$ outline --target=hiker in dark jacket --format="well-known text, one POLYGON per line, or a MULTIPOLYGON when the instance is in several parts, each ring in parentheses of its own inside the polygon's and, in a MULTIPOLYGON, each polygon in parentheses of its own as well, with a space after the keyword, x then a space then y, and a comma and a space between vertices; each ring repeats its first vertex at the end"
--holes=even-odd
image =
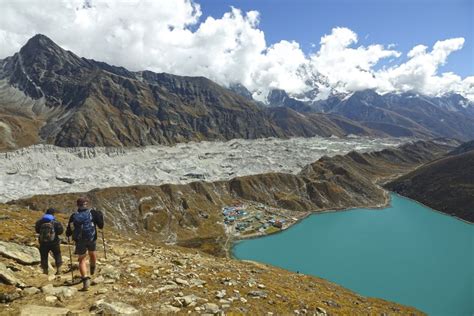
POLYGON ((89 254, 90 262, 90 274, 93 275, 95 273, 97 257, 96 252, 97 228, 103 229, 104 225, 103 214, 101 212, 89 207, 89 200, 84 197, 80 197, 77 201, 77 211, 71 215, 67 226, 66 235, 68 237, 72 236, 75 243, 75 254, 78 255, 79 268, 83 283, 83 290, 87 290, 90 285, 90 279, 87 275, 87 259, 87 253, 89 254))
POLYGON ((60 275, 60 270, 62 263, 62 259, 60 247, 60 240, 59 236, 63 233, 64 229, 60 222, 56 221, 54 214, 58 211, 53 208, 49 208, 43 216, 36 222, 35 226, 35 230, 39 235, 38 239, 39 241, 39 248, 41 260, 41 267, 44 274, 48 274, 48 260, 49 252, 52 252, 55 260, 56 270, 56 275, 60 275))

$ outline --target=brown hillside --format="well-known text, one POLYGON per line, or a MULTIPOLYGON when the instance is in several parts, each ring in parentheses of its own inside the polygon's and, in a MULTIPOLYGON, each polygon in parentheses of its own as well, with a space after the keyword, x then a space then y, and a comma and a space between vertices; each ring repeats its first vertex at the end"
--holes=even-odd
POLYGON ((467 151, 459 150, 460 154, 448 156, 430 163, 426 164, 412 172, 386 185, 387 188, 424 204, 432 208, 468 221, 474 224, 474 150, 467 151))

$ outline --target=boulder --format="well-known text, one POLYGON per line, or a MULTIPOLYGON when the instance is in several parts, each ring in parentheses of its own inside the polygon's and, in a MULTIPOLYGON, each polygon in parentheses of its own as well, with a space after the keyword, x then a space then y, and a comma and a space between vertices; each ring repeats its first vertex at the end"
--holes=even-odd
POLYGON ((45 297, 46 302, 53 303, 55 303, 58 299, 57 297, 52 295, 49 295, 45 297))
POLYGON ((170 285, 166 285, 159 288, 158 289, 159 292, 164 292, 166 291, 178 289, 178 285, 168 284, 170 285))
POLYGON ((215 297, 219 299, 221 299, 225 297, 226 295, 226 290, 224 289, 225 290, 217 291, 215 297))
POLYGON ((216 314, 220 311, 220 309, 218 305, 213 303, 207 303, 202 306, 203 310, 204 308, 205 313, 216 314))
MULTIPOLYGON (((4 286, 0 287, 0 303, 8 303, 20 298, 21 298, 21 294, 18 290, 18 289, 12 286, 4 286)), ((1 311, 0 313, 1 315, 1 311)))
POLYGON ((20 263, 25 264, 36 264, 40 262, 40 257, 39 250, 35 247, 26 246, 11 242, 0 241, 0 255, 5 257, 10 258, 20 263))
POLYGON ((94 307, 95 307, 94 310, 103 313, 107 315, 141 315, 140 311, 132 306, 125 303, 119 302, 111 302, 109 303, 101 300, 96 303, 94 307))
POLYGON ((110 278, 104 280, 104 284, 112 284, 116 283, 117 280, 115 279, 108 279, 110 278))
POLYGON ((115 267, 111 265, 107 265, 101 269, 101 273, 105 279, 112 279, 116 280, 120 279, 121 273, 120 275, 120 271, 115 268, 115 267))
POLYGON ((186 262, 184 260, 180 259, 175 259, 171 261, 174 265, 183 266, 187 265, 186 264, 186 262))
POLYGON ((93 285, 97 285, 103 283, 104 283, 105 280, 103 276, 99 276, 95 278, 91 281, 92 286, 93 285))
POLYGON ((186 280, 180 278, 176 278, 175 281, 176 283, 180 285, 189 286, 189 282, 186 280))
POLYGON ((106 294, 108 291, 109 290, 105 288, 101 288, 97 290, 96 293, 97 295, 106 294))
POLYGON ((27 287, 29 288, 25 288, 22 293, 27 296, 36 294, 40 292, 40 289, 39 289, 35 287, 27 287))
POLYGON ((254 290, 256 291, 251 291, 247 294, 250 296, 256 298, 265 298, 267 297, 267 293, 264 291, 258 290, 254 290))
POLYGON ((43 315, 58 316, 62 315, 66 315, 69 313, 69 309, 65 308, 51 307, 35 305, 27 305, 23 307, 22 307, 20 311, 20 315, 22 316, 43 315))
POLYGON ((190 295, 178 297, 175 297, 174 300, 177 304, 173 304, 174 306, 181 307, 193 306, 195 305, 197 300, 201 298, 193 294, 190 295))
POLYGON ((188 306, 192 304, 198 300, 200 298, 193 294, 185 296, 182 297, 184 306, 188 306))
POLYGON ((162 304, 164 305, 160 305, 159 309, 158 307, 158 312, 163 315, 166 315, 174 313, 178 313, 180 310, 180 308, 167 304, 162 304))
POLYGON ((141 266, 135 263, 130 264, 128 267, 130 270, 133 270, 141 268, 141 266))
POLYGON ((324 308, 320 307, 316 307, 316 315, 318 316, 322 316, 327 315, 327 311, 324 308))
POLYGON ((47 284, 49 285, 46 285, 41 288, 42 292, 46 294, 47 295, 59 296, 65 298, 69 298, 73 296, 77 293, 77 289, 74 287, 61 286, 57 287, 53 287, 53 285, 51 284, 47 284))
POLYGON ((329 306, 334 307, 340 307, 340 305, 336 302, 332 300, 324 300, 326 301, 322 301, 329 306))
POLYGON ((4 264, 0 262, 0 280, 9 285, 19 286, 20 287, 24 287, 25 285, 21 280, 16 277, 14 273, 7 268, 4 264))
POLYGON ((192 287, 196 286, 197 287, 201 287, 206 284, 206 281, 196 278, 194 278, 189 281, 190 286, 192 287))

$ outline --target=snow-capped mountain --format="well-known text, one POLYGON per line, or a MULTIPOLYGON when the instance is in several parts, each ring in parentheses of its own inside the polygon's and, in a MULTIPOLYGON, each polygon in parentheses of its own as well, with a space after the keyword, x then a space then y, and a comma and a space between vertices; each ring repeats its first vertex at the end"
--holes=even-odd
POLYGON ((275 90, 270 92, 268 99, 270 106, 287 106, 297 111, 306 113, 315 112, 336 114, 358 122, 367 127, 385 132, 393 136, 418 136, 427 137, 431 136, 446 137, 452 137, 464 140, 474 139, 474 104, 461 95, 453 93, 437 97, 433 97, 411 92, 379 94, 374 90, 366 90, 349 93, 339 93, 333 89, 326 99, 318 100, 309 98, 320 88, 318 84, 307 96, 297 95, 290 95, 281 90, 275 90))

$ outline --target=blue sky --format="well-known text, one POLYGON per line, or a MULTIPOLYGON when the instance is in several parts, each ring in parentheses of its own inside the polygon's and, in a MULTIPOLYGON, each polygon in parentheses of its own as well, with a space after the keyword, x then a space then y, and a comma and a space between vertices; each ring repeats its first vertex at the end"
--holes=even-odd
MULTIPOLYGON (((198 0, 205 20, 206 16, 221 17, 232 6, 246 11, 255 10, 260 11, 260 23, 259 28, 265 32, 265 37, 268 44, 276 43, 282 40, 294 40, 298 42, 305 53, 313 52, 319 48, 319 41, 322 35, 330 33, 332 28, 338 26, 348 27, 359 35, 359 44, 366 45, 377 43, 387 45, 392 43, 397 44, 394 48, 406 54, 414 45, 423 44, 431 48, 436 41, 456 37, 464 37, 466 41, 462 50, 452 53, 446 65, 439 68, 439 72, 452 71, 464 77, 474 75, 474 28, 473 24, 474 16, 474 0, 375 0, 265 0, 198 0), (312 43, 317 45, 314 49, 312 43)), ((400 60, 404 60, 406 56, 401 56, 400 60)))

